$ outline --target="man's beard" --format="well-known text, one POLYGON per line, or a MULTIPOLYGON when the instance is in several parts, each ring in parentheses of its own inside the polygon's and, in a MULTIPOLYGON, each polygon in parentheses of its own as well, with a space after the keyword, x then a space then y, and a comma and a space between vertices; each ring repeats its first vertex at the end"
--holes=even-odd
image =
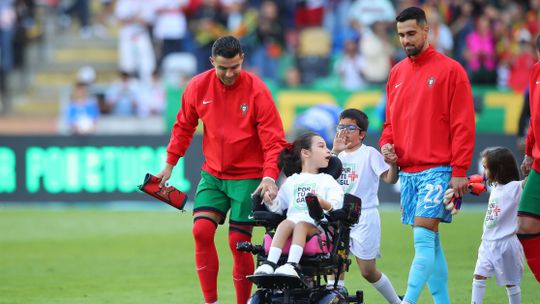
POLYGON ((417 46, 412 46, 412 48, 405 48, 405 53, 406 51, 407 56, 411 57, 416 56, 421 53, 421 48, 415 47, 417 46))

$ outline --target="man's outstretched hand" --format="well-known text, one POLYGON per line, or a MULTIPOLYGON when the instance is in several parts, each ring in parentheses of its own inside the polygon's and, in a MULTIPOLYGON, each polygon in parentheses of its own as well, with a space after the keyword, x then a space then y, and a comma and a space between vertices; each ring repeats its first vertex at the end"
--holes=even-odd
POLYGON ((468 177, 452 177, 450 181, 450 186, 454 191, 454 195, 459 198, 462 198, 463 196, 467 191, 469 182, 467 178, 468 177))
POLYGON ((397 163, 398 158, 393 144, 387 143, 381 147, 381 154, 383 155, 384 159, 385 162, 389 164, 393 164, 397 163))
POLYGON ((256 194, 260 194, 263 202, 270 203, 276 198, 278 190, 278 188, 274 180, 270 178, 263 178, 261 182, 252 195, 256 194))
POLYGON ((527 155, 525 155, 525 156, 520 167, 521 167, 522 174, 525 176, 528 176, 532 167, 532 166, 534 159, 531 157, 527 155))

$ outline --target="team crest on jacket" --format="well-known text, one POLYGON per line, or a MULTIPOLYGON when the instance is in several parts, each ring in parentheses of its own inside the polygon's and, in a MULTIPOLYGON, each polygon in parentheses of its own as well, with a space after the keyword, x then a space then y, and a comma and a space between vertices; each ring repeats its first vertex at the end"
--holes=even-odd
POLYGON ((427 81, 427 85, 431 88, 435 82, 436 80, 436 78, 432 76, 430 76, 427 81))
POLYGON ((248 109, 248 105, 246 103, 242 103, 244 104, 241 104, 240 108, 242 112, 242 115, 246 115, 248 109))

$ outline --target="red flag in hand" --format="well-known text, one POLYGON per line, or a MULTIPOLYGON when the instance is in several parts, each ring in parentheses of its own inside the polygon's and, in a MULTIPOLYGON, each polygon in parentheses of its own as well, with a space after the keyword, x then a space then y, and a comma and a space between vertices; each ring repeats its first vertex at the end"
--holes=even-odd
POLYGON ((147 172, 143 184, 138 186, 140 190, 182 211, 187 201, 187 195, 179 190, 172 186, 167 186, 160 188, 159 185, 161 180, 155 176, 147 172))

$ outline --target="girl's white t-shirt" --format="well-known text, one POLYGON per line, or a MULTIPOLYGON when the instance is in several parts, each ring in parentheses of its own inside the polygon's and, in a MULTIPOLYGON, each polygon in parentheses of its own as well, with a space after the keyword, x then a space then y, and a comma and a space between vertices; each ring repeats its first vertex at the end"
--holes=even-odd
POLYGON ((342 173, 338 181, 342 186, 345 193, 349 193, 361 198, 362 202, 362 208, 365 209, 379 206, 378 192, 380 175, 390 168, 388 164, 384 162, 384 159, 381 153, 373 147, 362 144, 362 146, 356 150, 351 152, 343 151, 338 156, 342 163, 343 167, 342 173))
POLYGON ((306 221, 313 221, 309 215, 308 209, 305 200, 305 196, 309 193, 314 193, 328 201, 332 205, 333 209, 338 209, 342 207, 344 194, 342 188, 332 176, 324 173, 315 174, 307 173, 295 173, 286 179, 280 188, 277 196, 270 207, 271 211, 282 213, 287 209, 287 217, 298 216, 301 218, 305 217, 306 221))
POLYGON ((484 222, 482 240, 497 240, 516 233, 518 226, 517 212, 519 203, 522 193, 521 181, 513 181, 504 185, 496 184, 492 187, 491 193, 489 199, 488 206, 484 222))

